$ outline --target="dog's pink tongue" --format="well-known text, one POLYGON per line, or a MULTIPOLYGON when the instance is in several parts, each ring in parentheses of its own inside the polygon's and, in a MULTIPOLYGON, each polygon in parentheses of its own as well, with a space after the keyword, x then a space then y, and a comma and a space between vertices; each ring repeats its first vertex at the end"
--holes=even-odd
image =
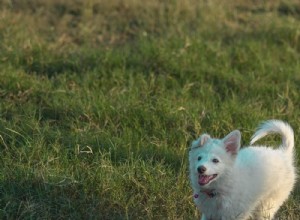
POLYGON ((204 185, 208 183, 210 181, 210 177, 211 176, 201 175, 200 174, 198 182, 200 185, 204 185))

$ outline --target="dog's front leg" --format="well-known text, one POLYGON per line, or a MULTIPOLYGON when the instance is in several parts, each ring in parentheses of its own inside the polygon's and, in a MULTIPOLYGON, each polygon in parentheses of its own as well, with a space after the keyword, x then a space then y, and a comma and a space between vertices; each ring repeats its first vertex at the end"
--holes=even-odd
POLYGON ((207 219, 204 214, 203 215, 202 213, 201 220, 207 220, 207 219))

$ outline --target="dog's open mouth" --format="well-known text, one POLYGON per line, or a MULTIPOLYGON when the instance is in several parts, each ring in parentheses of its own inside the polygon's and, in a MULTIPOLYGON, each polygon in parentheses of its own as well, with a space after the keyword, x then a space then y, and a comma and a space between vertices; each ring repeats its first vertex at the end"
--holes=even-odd
POLYGON ((203 185, 202 186, 207 184, 217 176, 217 174, 209 175, 204 175, 200 174, 199 177, 198 181, 199 185, 203 185))

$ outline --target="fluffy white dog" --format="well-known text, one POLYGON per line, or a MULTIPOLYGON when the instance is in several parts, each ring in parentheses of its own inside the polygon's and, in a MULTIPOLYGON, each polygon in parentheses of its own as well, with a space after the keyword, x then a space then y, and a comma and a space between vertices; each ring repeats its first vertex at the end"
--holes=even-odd
POLYGON ((256 132, 252 138, 251 145, 259 139, 270 133, 279 133, 282 137, 282 145, 277 149, 270 148, 263 146, 253 146, 244 148, 240 150, 240 144, 241 136, 240 131, 236 130, 231 132, 224 139, 215 139, 206 134, 201 135, 197 140, 193 142, 189 155, 190 173, 191 184, 194 192, 194 202, 202 214, 202 220, 245 220, 251 217, 254 219, 272 219, 277 211, 290 194, 295 183, 296 176, 296 172, 293 160, 294 136, 292 128, 286 123, 276 120, 271 120, 263 123, 256 132))

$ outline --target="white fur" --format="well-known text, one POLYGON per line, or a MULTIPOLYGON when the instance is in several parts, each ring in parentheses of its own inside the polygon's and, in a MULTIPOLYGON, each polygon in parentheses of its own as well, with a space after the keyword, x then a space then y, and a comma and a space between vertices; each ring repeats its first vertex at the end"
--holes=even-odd
POLYGON ((292 128, 286 123, 276 120, 270 120, 261 125, 252 138, 251 144, 268 134, 273 133, 279 133, 282 137, 282 144, 279 148, 275 149, 262 146, 253 146, 244 148, 239 151, 241 135, 237 130, 232 132, 222 139, 215 139, 206 134, 202 135, 199 139, 193 142, 189 155, 190 171, 191 184, 195 195, 194 202, 202 214, 202 220, 245 220, 251 217, 254 219, 272 219, 279 208, 288 197, 292 190, 295 183, 296 176, 296 172, 293 161, 294 136, 292 128), (201 182, 197 168, 201 166, 206 167, 204 175, 209 175, 218 174, 215 178, 205 185, 200 185, 201 182), (212 191, 214 196, 210 196, 212 191))

